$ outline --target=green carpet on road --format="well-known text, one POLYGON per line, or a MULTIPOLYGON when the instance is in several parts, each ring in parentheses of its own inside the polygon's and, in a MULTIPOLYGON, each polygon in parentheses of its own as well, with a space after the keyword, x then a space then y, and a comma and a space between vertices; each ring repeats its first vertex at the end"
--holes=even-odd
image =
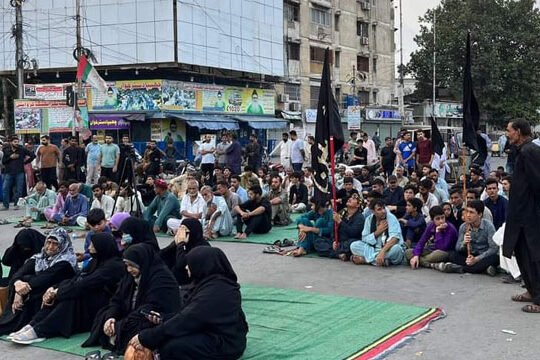
MULTIPOLYGON (((246 285, 242 286, 243 306, 249 325, 248 346, 242 359, 345 359, 397 329, 425 313, 428 309, 419 307, 336 296, 323 295, 308 291, 300 291, 246 285)), ((87 338, 88 334, 80 334, 69 339, 59 338, 50 339, 33 346, 83 356, 94 348, 81 348, 80 344, 87 338)))

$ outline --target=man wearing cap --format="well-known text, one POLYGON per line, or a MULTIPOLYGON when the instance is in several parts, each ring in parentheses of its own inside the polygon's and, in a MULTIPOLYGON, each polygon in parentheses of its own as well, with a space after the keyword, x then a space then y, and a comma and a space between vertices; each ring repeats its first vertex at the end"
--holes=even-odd
POLYGON ((57 172, 57 167, 61 159, 61 153, 59 149, 56 145, 50 143, 50 139, 48 135, 43 135, 41 138, 41 144, 36 152, 36 164, 38 168, 40 168, 41 179, 46 185, 49 189, 54 186, 55 189, 58 189, 57 172))
POLYGON ((167 182, 161 179, 157 179, 154 183, 154 191, 157 195, 144 212, 144 219, 152 224, 154 232, 167 231, 167 221, 172 218, 178 218, 180 206, 177 198, 169 192, 167 182))
POLYGON ((4 166, 3 193, 3 200, 4 210, 8 210, 12 192, 13 185, 15 185, 15 193, 13 199, 15 205, 14 210, 18 209, 17 203, 24 190, 25 182, 25 178, 24 165, 30 163, 36 157, 33 153, 24 148, 19 145, 19 140, 17 136, 12 136, 10 140, 10 146, 4 146, 3 149, 4 154, 2 160, 4 166))

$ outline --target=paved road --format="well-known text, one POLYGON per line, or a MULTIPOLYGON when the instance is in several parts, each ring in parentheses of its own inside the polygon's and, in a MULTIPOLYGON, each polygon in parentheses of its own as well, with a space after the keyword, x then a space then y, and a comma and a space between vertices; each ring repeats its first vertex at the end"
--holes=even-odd
MULTIPOLYGON (((413 341, 390 355, 387 359, 423 359, 450 360, 463 358, 472 359, 537 359, 540 353, 540 343, 538 339, 538 315, 522 313, 520 305, 509 301, 510 296, 522 290, 519 286, 502 284, 499 278, 492 278, 486 275, 467 275, 445 274, 425 269, 413 271, 406 267, 383 269, 317 258, 304 258, 300 259, 262 254, 262 245, 227 243, 214 243, 228 254, 242 284, 253 284, 348 296, 429 307, 442 307, 446 312, 448 317, 433 324, 430 331, 417 336, 413 341), (514 330, 518 335, 503 334, 502 329, 514 330), (306 290, 307 284, 313 288, 306 290)), ((40 360, 73 359, 75 356, 29 347, 20 347, 0 340, 0 359, 40 360)), ((1 226, 0 253, 11 242, 17 231, 10 225, 1 226)), ((83 240, 77 240, 76 247, 81 249, 83 240)), ((20 211, 8 215, 22 215, 20 211)))

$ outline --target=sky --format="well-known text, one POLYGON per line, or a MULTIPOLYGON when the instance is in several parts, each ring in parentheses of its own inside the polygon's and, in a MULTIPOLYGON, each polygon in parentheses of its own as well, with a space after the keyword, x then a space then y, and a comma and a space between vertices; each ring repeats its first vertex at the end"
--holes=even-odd
MULTIPOLYGON (((440 0, 401 0, 403 8, 403 52, 404 64, 407 64, 410 59, 410 54, 415 51, 416 47, 414 40, 415 35, 419 32, 420 28, 418 20, 419 17, 424 15, 428 9, 430 9, 436 6, 440 3, 440 0)), ((395 19, 395 26, 399 29, 399 0, 393 0, 396 7, 395 19)), ((399 37, 399 32, 396 32, 396 47, 398 50, 400 46, 399 37)), ((396 68, 400 63, 400 56, 399 51, 396 54, 396 68)), ((537 7, 540 7, 540 0, 536 0, 537 7)))

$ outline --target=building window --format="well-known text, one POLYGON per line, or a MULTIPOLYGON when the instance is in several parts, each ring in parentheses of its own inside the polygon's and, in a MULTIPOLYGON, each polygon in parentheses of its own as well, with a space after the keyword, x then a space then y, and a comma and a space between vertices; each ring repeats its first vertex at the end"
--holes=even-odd
POLYGON ((339 23, 340 15, 335 15, 334 18, 334 29, 335 31, 339 31, 339 30, 340 21, 339 23))
POLYGON ((300 93, 300 85, 294 84, 288 84, 286 83, 284 87, 284 93, 288 95, 289 97, 289 101, 299 101, 301 100, 300 93))
POLYGON ((310 47, 310 60, 311 62, 315 62, 324 63, 325 49, 317 47, 310 47))
POLYGON ((377 60, 375 57, 373 60, 372 67, 373 73, 376 73, 377 71, 377 60))
POLYGON ((341 109, 343 108, 342 104, 344 103, 341 100, 341 88, 336 87, 335 90, 335 98, 339 108, 341 109))
POLYGON ((335 51, 335 64, 334 64, 336 68, 339 68, 340 66, 340 51, 335 51))
POLYGON ((361 72, 364 72, 369 73, 369 58, 367 57, 361 56, 357 56, 357 70, 361 72))
POLYGON ((286 3, 285 2, 284 7, 285 20, 290 22, 295 21, 299 21, 299 5, 297 4, 286 3))
POLYGON ((359 22, 361 21, 357 22, 357 35, 361 37, 369 37, 369 24, 365 22, 359 22))
POLYGON ((369 105, 369 92, 367 91, 361 91, 358 93, 360 105, 369 105))
POLYGON ((318 86, 311 86, 310 89, 310 108, 315 109, 317 109, 319 99, 319 95, 320 89, 318 86))
POLYGON ((289 60, 300 60, 300 44, 294 43, 288 43, 287 46, 287 55, 289 60))
POLYGON ((330 13, 325 9, 316 7, 312 7, 314 8, 311 8, 311 18, 312 22, 321 26, 329 27, 331 23, 330 17, 330 13))

